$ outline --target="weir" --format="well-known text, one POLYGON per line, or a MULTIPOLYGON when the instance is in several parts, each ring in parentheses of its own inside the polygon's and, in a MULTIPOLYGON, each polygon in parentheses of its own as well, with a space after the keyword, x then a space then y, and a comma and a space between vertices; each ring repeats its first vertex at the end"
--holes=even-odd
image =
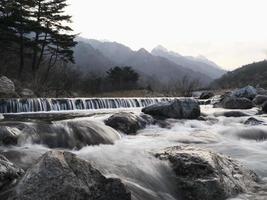
POLYGON ((163 98, 45 98, 15 99, 0 99, 0 113, 10 113, 33 112, 38 112, 61 111, 82 110, 99 109, 125 108, 134 108, 143 107, 154 104, 160 102, 169 101, 175 98, 161 97, 163 98))

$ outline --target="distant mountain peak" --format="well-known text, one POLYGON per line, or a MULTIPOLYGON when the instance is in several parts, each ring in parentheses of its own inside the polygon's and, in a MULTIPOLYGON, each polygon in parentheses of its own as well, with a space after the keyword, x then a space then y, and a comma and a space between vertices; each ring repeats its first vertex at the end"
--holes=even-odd
POLYGON ((158 50, 157 51, 169 52, 169 50, 163 46, 161 45, 159 45, 155 47, 152 51, 158 50))
POLYGON ((141 48, 136 52, 140 54, 150 55, 150 53, 144 48, 141 48))

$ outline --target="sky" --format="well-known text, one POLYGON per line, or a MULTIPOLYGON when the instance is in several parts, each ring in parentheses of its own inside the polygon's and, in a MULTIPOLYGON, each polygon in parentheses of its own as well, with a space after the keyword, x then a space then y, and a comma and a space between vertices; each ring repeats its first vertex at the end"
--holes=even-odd
POLYGON ((150 51, 157 45, 162 45, 168 49, 179 53, 183 55, 194 56, 202 55, 215 62, 226 70, 231 70, 246 64, 256 61, 266 59, 267 55, 267 0, 68 0, 70 5, 67 12, 73 16, 73 22, 72 26, 77 34, 79 32, 82 37, 119 42, 128 46, 135 50, 144 48, 150 51))

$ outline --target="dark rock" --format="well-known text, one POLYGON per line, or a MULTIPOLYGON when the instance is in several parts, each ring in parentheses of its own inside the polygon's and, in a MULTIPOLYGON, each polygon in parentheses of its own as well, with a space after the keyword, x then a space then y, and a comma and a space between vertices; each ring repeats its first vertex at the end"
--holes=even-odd
POLYGON ((253 117, 251 117, 244 122, 245 125, 249 125, 253 126, 263 124, 264 122, 253 117))
POLYGON ((15 91, 15 86, 12 80, 9 79, 5 76, 1 76, 0 79, 0 97, 3 98, 13 97, 17 97, 17 95, 15 91))
POLYGON ((266 90, 263 88, 257 87, 256 90, 257 90, 257 94, 260 95, 267 95, 267 90, 266 90))
POLYGON ((106 178, 88 162, 78 158, 73 154, 69 152, 59 151, 50 151, 43 155, 40 159, 38 163, 28 170, 23 178, 19 182, 9 199, 18 200, 46 200, 50 199, 57 200, 69 199, 90 200, 131 200, 131 194, 119 179, 111 178, 106 178))
POLYGON ((252 100, 257 95, 257 91, 254 87, 250 86, 246 86, 246 87, 239 89, 237 89, 232 92, 232 96, 234 97, 241 98, 246 98, 252 100))
POLYGON ((149 124, 152 124, 154 121, 152 117, 148 115, 142 114, 139 116, 131 112, 121 112, 113 115, 106 120, 105 119, 105 124, 112 127, 113 128, 127 134, 136 134, 137 131, 144 128, 149 124))
POLYGON ((197 101, 193 99, 176 99, 176 100, 169 102, 164 102, 152 105, 142 109, 142 112, 153 116, 159 118, 166 118, 185 119, 195 119, 199 117, 200 115, 200 107, 197 101))
POLYGON ((258 95, 253 99, 253 103, 256 105, 261 105, 265 102, 267 101, 267 95, 258 95))
POLYGON ((200 99, 209 99, 213 97, 214 95, 214 93, 209 91, 204 91, 206 92, 202 92, 199 98, 200 99))
POLYGON ((219 117, 219 116, 232 117, 240 117, 249 116, 249 115, 240 111, 227 111, 225 112, 218 112, 214 113, 214 116, 219 117))
POLYGON ((18 143, 18 139, 21 132, 20 131, 20 130, 15 127, 12 127, 0 126, 0 145, 16 145, 18 143))
POLYGON ((236 161, 231 159, 228 157, 205 150, 200 149, 188 146, 183 147, 170 147, 156 154, 156 156, 163 160, 168 160, 171 164, 176 175, 177 187, 181 195, 181 199, 188 200, 224 200, 230 197, 232 197, 240 193, 247 192, 253 190, 257 185, 258 178, 256 174, 250 170, 246 168, 236 161))
POLYGON ((20 97, 25 98, 33 98, 37 96, 35 94, 32 90, 26 88, 22 89, 19 93, 20 97))
POLYGON ((263 103, 262 107, 262 111, 263 113, 267 113, 267 101, 263 103))
POLYGON ((8 190, 13 186, 15 185, 17 181, 24 173, 24 171, 9 161, 7 158, 0 154, 0 199, 4 199, 8 194, 7 190, 8 190))
POLYGON ((253 105, 252 101, 246 98, 242 98, 228 97, 229 98, 225 98, 222 102, 222 107, 226 109, 250 109, 254 106, 253 105))

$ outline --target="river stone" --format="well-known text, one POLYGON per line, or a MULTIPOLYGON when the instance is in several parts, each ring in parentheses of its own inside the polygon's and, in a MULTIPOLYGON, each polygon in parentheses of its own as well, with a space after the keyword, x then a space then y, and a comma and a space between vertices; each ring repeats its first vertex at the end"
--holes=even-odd
POLYGON ((177 99, 173 101, 169 102, 163 102, 159 103, 143 108, 142 111, 146 114, 148 114, 158 118, 166 118, 185 119, 195 119, 199 117, 200 115, 200 107, 197 101, 193 99, 187 98, 189 99, 177 99))
POLYGON ((78 158, 72 153, 64 151, 50 151, 43 155, 35 165, 28 170, 23 178, 19 182, 13 194, 9 199, 15 200, 46 200, 50 199, 57 200, 69 199, 90 200, 131 200, 131 194, 119 179, 111 178, 107 178, 104 176, 88 162, 78 158))
POLYGON ((254 106, 253 105, 252 101, 246 98, 238 98, 232 97, 229 97, 225 98, 222 102, 222 107, 226 109, 250 109, 254 106))
POLYGON ((253 126, 262 124, 265 122, 260 120, 259 120, 253 117, 251 117, 247 119, 244 123, 245 125, 249 125, 253 126))
POLYGON ((209 91, 204 91, 206 92, 202 92, 199 98, 200 99, 209 99, 213 97, 214 95, 214 93, 209 91))
POLYGON ((261 105, 265 102, 267 101, 267 95, 258 95, 253 99, 253 103, 256 105, 261 105))
POLYGON ((240 98, 246 98, 251 100, 257 95, 257 91, 254 87, 250 86, 247 86, 239 89, 237 89, 232 92, 232 96, 240 98))
POLYGON ((215 112, 214 115, 216 117, 222 116, 227 117, 240 117, 249 116, 249 115, 240 111, 227 111, 223 112, 215 112))
POLYGON ((105 119, 105 124, 115 129, 127 134, 131 135, 136 134, 137 131, 144 128, 149 124, 152 124, 154 121, 152 117, 148 115, 143 114, 139 115, 137 115, 131 112, 121 112, 113 115, 106 120, 105 119))
POLYGON ((12 81, 5 76, 1 76, 0 79, 0 97, 4 97, 2 98, 8 97, 12 97, 16 96, 15 90, 15 86, 13 82, 14 81, 12 81))
POLYGON ((178 190, 183 200, 223 200, 235 196, 240 193, 247 192, 254 189, 257 185, 258 177, 254 172, 246 168, 236 161, 228 157, 206 150, 200 149, 190 146, 179 146, 167 148, 155 155, 162 160, 168 160, 171 164, 176 176, 178 190))
POLYGON ((15 165, 8 160, 7 158, 0 154, 0 199, 3 199, 5 195, 4 193, 3 195, 3 191, 8 190, 11 186, 15 184, 18 179, 24 174, 24 171, 20 168, 15 165))

